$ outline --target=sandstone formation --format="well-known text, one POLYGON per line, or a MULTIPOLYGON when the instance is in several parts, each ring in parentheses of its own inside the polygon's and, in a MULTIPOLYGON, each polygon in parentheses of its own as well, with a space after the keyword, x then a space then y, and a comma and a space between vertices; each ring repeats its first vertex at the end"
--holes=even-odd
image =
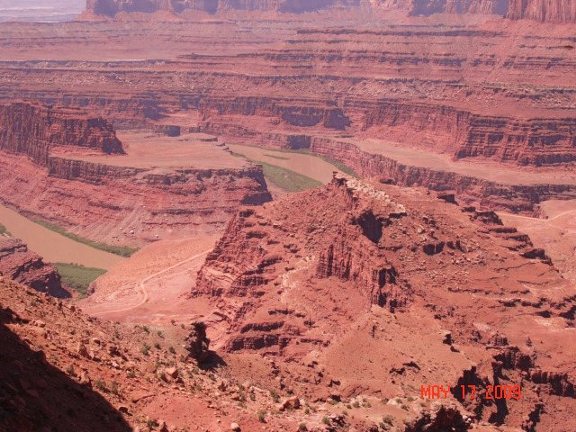
MULTIPOLYGON (((355 395, 361 387, 364 393, 393 398, 395 386, 420 388, 421 383, 450 383, 455 396, 476 419, 519 428, 541 398, 546 407, 538 421, 545 430, 564 430, 553 422, 562 416, 561 409, 575 406, 573 394, 576 370, 562 359, 568 354, 561 341, 570 337, 575 300, 573 287, 559 275, 544 251, 536 249, 527 236, 503 225, 497 214, 436 199, 422 191, 360 181, 337 176, 330 185, 318 190, 302 193, 257 209, 242 209, 230 224, 224 236, 207 258, 192 292, 193 297, 209 295, 220 313, 223 336, 217 347, 232 353, 256 353, 290 359, 295 365, 280 368, 285 385, 319 398, 324 383, 342 395, 355 395), (522 383, 523 403, 489 399, 490 386, 522 383), (457 392, 462 385, 476 385, 483 396, 471 402, 457 392), (535 323, 545 319, 559 331, 550 331, 535 323)), ((414 425, 449 421, 443 411, 436 420, 425 414, 414 425)), ((458 418, 453 411, 448 417, 458 418)))
POLYGON ((97 15, 114 16, 120 12, 139 12, 148 13, 160 11, 179 13, 187 11, 198 11, 212 14, 225 11, 270 11, 284 13, 301 13, 322 10, 337 7, 358 7, 363 0, 309 0, 305 1, 299 0, 151 0, 131 0, 127 1, 111 0, 87 0, 86 10, 97 15))
POLYGON ((509 0, 509 6, 507 16, 512 19, 529 19, 542 22, 565 23, 576 23, 576 2, 572 0, 509 0))
MULTIPOLYGON (((0 279, 0 339, 2 350, 0 358, 0 375, 3 385, 0 389, 0 431, 35 431, 45 429, 126 432, 136 430, 151 430, 175 432, 198 429, 211 431, 226 430, 255 431, 264 428, 272 432, 288 432, 306 428, 309 432, 344 431, 348 430, 371 431, 378 427, 374 421, 341 414, 342 408, 298 397, 278 388, 273 378, 260 383, 257 377, 246 378, 224 365, 219 368, 203 371, 195 361, 187 359, 179 344, 192 329, 188 326, 179 326, 153 332, 145 326, 104 322, 85 315, 76 306, 0 279)), ((415 416, 423 418, 418 424, 443 424, 444 412, 451 416, 459 415, 452 406, 443 409, 436 405, 430 414, 427 409, 415 416)), ((402 415, 403 410, 390 408, 392 413, 402 415)), ((401 421, 390 417, 389 422, 401 425, 401 421)), ((485 426, 484 431, 495 432, 494 428, 485 426)), ((265 361, 254 365, 267 368, 265 361)))
POLYGON ((37 291, 47 293, 56 297, 68 297, 71 295, 61 286, 60 276, 54 267, 43 262, 42 258, 36 254, 28 250, 27 246, 19 239, 0 237, 0 275, 33 288, 37 291))
MULTIPOLYGON (((57 37, 50 28, 5 25, 7 43, 0 48, 3 58, 10 59, 0 64, 0 99, 9 100, 19 97, 72 107, 84 107, 113 122, 119 128, 166 131, 175 136, 192 130, 210 133, 228 142, 321 152, 325 156, 353 166, 358 173, 392 178, 398 183, 465 192, 461 200, 530 214, 541 200, 574 197, 575 125, 576 92, 574 85, 573 33, 569 25, 543 24, 529 26, 514 21, 480 23, 468 15, 464 20, 445 13, 433 22, 420 17, 382 18, 369 15, 347 15, 333 10, 315 14, 313 23, 305 14, 285 19, 281 15, 250 13, 223 19, 174 20, 163 15, 151 20, 102 20, 87 26, 77 23, 63 24, 63 31, 57 37), (392 146, 418 160, 420 150, 444 157, 452 162, 441 168, 398 158, 388 150, 392 146), (114 53, 108 51, 108 35, 119 31, 129 36, 115 40, 114 53), (51 51, 50 60, 37 61, 45 50, 51 51), (501 171, 493 178, 482 176, 484 172, 501 171), (90 60, 70 52, 89 52, 90 60), (525 173, 535 174, 524 181, 525 173)), ((62 170, 63 161, 54 160, 55 171, 62 170)), ((394 2, 384 2, 383 8, 392 7, 394 2)), ((223 216, 216 225, 225 224, 223 216)))
POLYGON ((135 12, 148 13, 163 11, 174 13, 180 13, 188 11, 201 12, 212 14, 233 11, 291 13, 298 14, 308 12, 338 9, 351 12, 368 11, 372 13, 399 9, 413 16, 428 16, 441 13, 458 14, 478 14, 503 16, 514 20, 525 19, 555 23, 576 23, 576 3, 572 0, 402 0, 310 0, 306 1, 296 0, 127 0, 87 0, 86 8, 88 12, 97 15, 113 17, 122 12, 131 13, 135 12))
POLYGON ((84 113, 74 109, 62 110, 55 110, 50 108, 23 103, 14 103, 6 105, 0 105, 0 150, 16 154, 24 154, 37 164, 46 166, 51 147, 58 146, 67 146, 81 147, 111 154, 123 154, 122 143, 117 139, 112 125, 102 118, 86 118, 84 113))
MULTIPOLYGON (((238 168, 193 168, 193 161, 177 161, 183 167, 166 169, 157 167, 157 161, 151 159, 146 167, 123 166, 117 159, 106 159, 102 162, 92 162, 89 157, 114 153, 110 158, 127 157, 111 125, 102 119, 86 120, 84 114, 74 110, 41 108, 23 104, 13 104, 2 108, 2 143, 0 147, 0 185, 3 201, 16 207, 21 211, 50 221, 93 239, 121 245, 131 244, 136 246, 168 235, 217 230, 224 225, 239 204, 259 204, 270 199, 260 167, 238 164, 238 168)), ((230 156, 221 151, 223 156, 230 156)))

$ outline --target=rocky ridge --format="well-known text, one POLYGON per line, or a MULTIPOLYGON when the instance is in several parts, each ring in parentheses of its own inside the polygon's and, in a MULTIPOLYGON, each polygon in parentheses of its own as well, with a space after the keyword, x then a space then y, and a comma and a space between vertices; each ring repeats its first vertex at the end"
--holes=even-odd
MULTIPOLYGON (((303 428, 310 432, 369 432, 388 429, 395 424, 404 430, 402 421, 405 417, 409 425, 405 432, 415 432, 422 425, 447 425, 446 421, 465 424, 466 412, 452 401, 421 406, 411 413, 401 414, 397 420, 393 416, 386 417, 385 429, 379 429, 377 421, 341 414, 341 409, 330 404, 307 399, 279 388, 270 380, 264 385, 232 376, 228 367, 215 351, 204 351, 204 362, 192 358, 186 350, 195 344, 199 322, 161 330, 140 325, 123 325, 101 321, 85 315, 74 305, 52 298, 0 278, 0 341, 3 355, 0 357, 0 377, 3 383, 0 389, 0 430, 36 431, 47 427, 67 430, 128 432, 141 431, 185 432, 190 430, 207 430, 216 432, 266 430, 271 432, 289 432, 303 428)), ((496 430, 487 425, 482 430, 488 432, 496 430)))
POLYGON ((299 14, 303 13, 330 10, 365 11, 402 10, 413 16, 427 16, 440 13, 459 14, 474 14, 497 15, 515 20, 524 19, 555 23, 576 23, 576 3, 572 0, 531 0, 527 2, 520 0, 357 0, 316 0, 304 2, 297 0, 155 0, 151 1, 137 0, 87 0, 86 8, 88 12, 98 15, 113 17, 122 12, 131 13, 148 13, 162 11, 174 13, 180 13, 188 11, 202 12, 211 14, 234 11, 292 13, 299 14))
POLYGON ((568 354, 560 341, 569 338, 573 324, 574 288, 561 277, 543 251, 534 248, 527 236, 503 225, 493 212, 455 205, 453 196, 441 195, 444 204, 419 191, 337 177, 329 186, 319 190, 298 194, 258 209, 246 209, 238 213, 199 273, 193 296, 209 295, 221 313, 218 321, 226 335, 217 345, 232 353, 257 352, 264 356, 291 359, 292 364, 279 368, 284 386, 316 398, 326 394, 324 385, 344 399, 361 394, 394 397, 396 386, 419 388, 423 382, 448 383, 454 388, 474 383, 484 395, 490 385, 522 383, 525 404, 501 400, 494 403, 484 396, 472 402, 458 399, 479 420, 520 428, 539 404, 545 404, 547 414, 540 413, 537 422, 550 431, 563 429, 552 424, 561 416, 562 407, 573 407, 576 399, 572 395, 576 371, 561 360, 568 354), (558 334, 533 326, 542 319, 550 320, 558 334), (527 336, 525 328, 539 328, 527 336), (391 343, 390 334, 401 338, 391 343))

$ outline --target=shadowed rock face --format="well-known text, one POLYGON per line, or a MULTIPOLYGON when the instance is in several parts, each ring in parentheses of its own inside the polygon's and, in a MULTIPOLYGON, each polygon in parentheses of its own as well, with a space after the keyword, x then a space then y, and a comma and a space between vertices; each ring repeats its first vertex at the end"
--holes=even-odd
POLYGON ((507 16, 512 19, 529 19, 543 22, 572 23, 576 22, 576 0, 510 0, 507 16))
POLYGON ((60 276, 54 267, 44 263, 41 257, 34 253, 28 250, 27 246, 21 240, 15 239, 5 239, 0 236, 0 275, 26 285, 38 291, 47 293, 56 297, 69 297, 70 295, 61 285, 60 276))
POLYGON ((0 388, 0 431, 78 430, 92 432, 106 430, 112 432, 127 432, 132 430, 122 417, 121 413, 117 411, 100 395, 86 385, 82 385, 47 361, 44 352, 34 350, 29 345, 29 340, 24 340, 9 328, 9 325, 16 325, 24 323, 11 309, 0 306, 0 344, 2 351, 0 358, 0 380, 3 384, 0 388))

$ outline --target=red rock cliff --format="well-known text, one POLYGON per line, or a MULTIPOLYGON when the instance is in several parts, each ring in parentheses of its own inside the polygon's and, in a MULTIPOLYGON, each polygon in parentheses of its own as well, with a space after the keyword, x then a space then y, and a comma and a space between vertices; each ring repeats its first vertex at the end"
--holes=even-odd
POLYGON ((96 150, 106 153, 123 153, 122 145, 116 136, 112 125, 102 118, 88 118, 85 113, 79 110, 63 109, 55 109, 23 103, 12 104, 0 106, 0 150, 12 153, 25 154, 35 162, 44 166, 48 163, 49 150, 53 146, 74 146, 96 150))
POLYGON ((290 13, 300 13, 314 11, 336 7, 351 6, 356 7, 360 5, 361 0, 126 0, 87 0, 87 11, 100 15, 113 16, 120 12, 142 12, 147 13, 159 11, 166 11, 178 13, 186 11, 198 11, 210 13, 215 13, 219 11, 270 11, 290 13))
POLYGON ((576 0, 510 0, 507 16, 512 19, 530 19, 545 22, 568 23, 576 23, 576 0))

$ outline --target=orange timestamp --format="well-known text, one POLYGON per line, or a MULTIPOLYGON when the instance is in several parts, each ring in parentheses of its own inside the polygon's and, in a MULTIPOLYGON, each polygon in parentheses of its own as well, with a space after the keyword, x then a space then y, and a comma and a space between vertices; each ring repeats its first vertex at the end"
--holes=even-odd
POLYGON ((486 400, 520 400, 522 397, 522 390, 520 384, 498 385, 488 385, 484 388, 480 389, 475 385, 471 384, 467 385, 461 385, 453 388, 447 385, 441 385, 436 384, 432 385, 422 385, 420 391, 420 397, 428 399, 445 399, 452 395, 462 400, 475 400, 479 398, 486 400))

